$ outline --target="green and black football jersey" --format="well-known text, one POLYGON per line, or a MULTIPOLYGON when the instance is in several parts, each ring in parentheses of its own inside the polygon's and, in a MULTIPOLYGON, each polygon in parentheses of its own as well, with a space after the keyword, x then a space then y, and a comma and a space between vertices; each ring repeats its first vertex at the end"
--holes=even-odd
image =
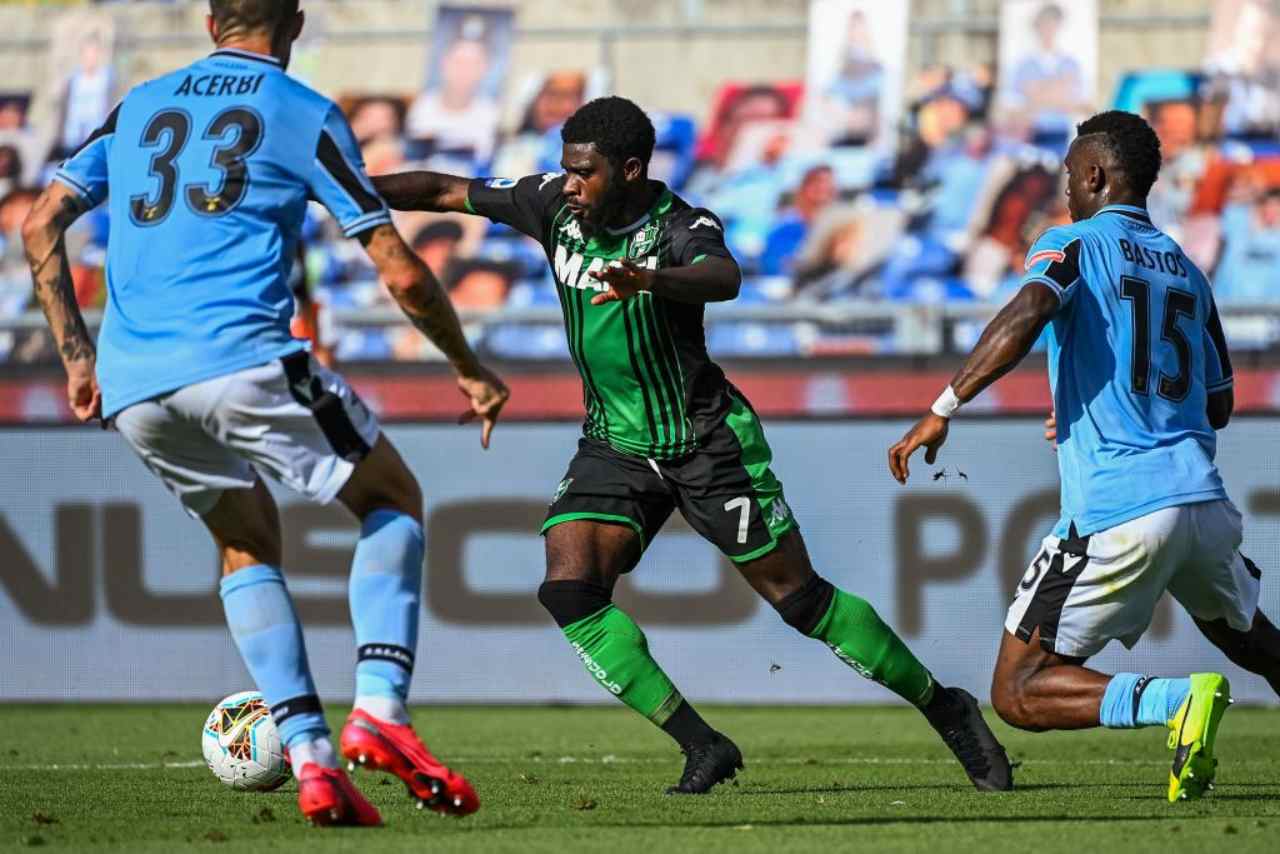
POLYGON ((721 222, 708 210, 692 207, 659 182, 652 182, 656 201, 643 217, 625 229, 586 233, 564 203, 564 174, 551 173, 518 179, 477 179, 470 184, 468 206, 472 212, 506 224, 540 241, 554 270, 570 352, 584 384, 585 436, 603 441, 621 452, 658 459, 672 459, 688 454, 723 419, 732 402, 724 372, 709 358, 705 342, 703 305, 679 303, 643 291, 630 299, 593 306, 590 299, 608 288, 589 275, 615 260, 628 259, 652 269, 692 265, 706 256, 732 257, 724 242, 721 222))

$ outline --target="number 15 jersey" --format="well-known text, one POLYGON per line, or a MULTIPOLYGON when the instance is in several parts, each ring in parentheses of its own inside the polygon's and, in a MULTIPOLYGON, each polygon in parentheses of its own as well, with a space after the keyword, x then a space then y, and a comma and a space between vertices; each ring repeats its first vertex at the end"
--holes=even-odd
POLYGON ((1232 373, 1227 347, 1210 286, 1174 240, 1152 225, 1145 209, 1112 204, 1086 220, 1046 231, 1029 250, 1023 282, 1045 284, 1057 294, 1062 305, 1048 327, 1048 363, 1057 421, 1062 515, 1053 534, 1066 538, 1073 524, 1082 537, 1164 508, 1228 497, 1215 464, 1216 436, 1207 418, 1207 395, 1232 387, 1232 373))
POLYGON ((200 61, 134 88, 55 177, 91 207, 109 199, 110 227, 106 273, 109 294, 98 341, 97 369, 106 418, 133 404, 182 387, 258 365, 306 348, 288 332, 294 304, 287 282, 309 198, 325 204, 349 238, 391 220, 387 209, 365 174, 358 146, 341 111, 329 100, 287 76, 273 57, 223 48, 200 61))

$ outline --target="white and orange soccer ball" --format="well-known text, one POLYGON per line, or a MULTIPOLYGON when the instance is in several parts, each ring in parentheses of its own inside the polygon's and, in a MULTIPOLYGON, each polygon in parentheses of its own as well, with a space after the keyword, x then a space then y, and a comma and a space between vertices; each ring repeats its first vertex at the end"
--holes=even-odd
POLYGON ((204 725, 202 733, 203 754, 209 768, 220 781, 236 790, 255 791, 269 791, 279 787, 291 777, 291 769, 285 757, 284 746, 262 695, 256 691, 244 691, 226 697, 213 708, 204 725))

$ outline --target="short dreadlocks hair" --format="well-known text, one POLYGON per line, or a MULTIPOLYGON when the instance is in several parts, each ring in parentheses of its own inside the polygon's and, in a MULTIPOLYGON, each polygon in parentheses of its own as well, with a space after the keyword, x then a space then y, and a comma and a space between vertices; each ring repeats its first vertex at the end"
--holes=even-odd
POLYGON ((210 12, 223 34, 261 31, 274 32, 283 24, 293 18, 298 12, 299 0, 210 0, 210 12))
POLYGON ((616 165, 632 157, 639 158, 647 167, 655 145, 655 132, 653 124, 641 108, 630 100, 614 95, 593 100, 579 108, 565 123, 561 132, 563 142, 570 144, 593 144, 599 152, 616 165))
POLYGON ((1095 115, 1078 125, 1077 132, 1080 137, 1098 135, 1098 141, 1110 149, 1128 178, 1132 189, 1145 197, 1157 179, 1162 161, 1159 138, 1146 120, 1135 113, 1113 110, 1095 115))

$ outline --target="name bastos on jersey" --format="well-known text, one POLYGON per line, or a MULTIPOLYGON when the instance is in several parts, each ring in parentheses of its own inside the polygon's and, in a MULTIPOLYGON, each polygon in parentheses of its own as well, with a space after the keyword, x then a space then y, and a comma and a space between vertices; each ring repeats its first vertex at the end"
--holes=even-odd
POLYGON ((1062 515, 1053 534, 1064 539, 1072 531, 1083 537, 1163 508, 1227 498, 1215 461, 1216 437, 1207 417, 1207 395, 1232 386, 1231 363, 1213 295, 1206 279, 1171 238, 1153 226, 1144 209, 1113 204, 1087 220, 1045 231, 1028 252, 1024 282, 1047 285, 1059 296, 1061 307, 1047 329, 1049 374, 1057 416, 1062 515))
POLYGON ((111 223, 107 265, 108 300, 98 341, 98 372, 106 418, 131 405, 177 389, 272 361, 305 348, 288 330, 294 307, 288 279, 309 198, 325 204, 349 238, 390 221, 389 212, 367 178, 355 139, 337 105, 288 76, 273 57, 224 48, 188 66, 134 88, 78 152, 63 164, 54 177, 91 207, 108 200, 111 223))
POLYGON ((674 302, 643 291, 631 299, 594 306, 590 299, 608 288, 589 274, 623 258, 654 269, 689 266, 709 256, 730 257, 720 221, 710 211, 691 207, 659 182, 652 182, 656 201, 643 217, 626 228, 588 233, 563 200, 564 174, 551 173, 518 179, 476 179, 469 186, 468 207, 474 213, 508 225, 540 242, 553 268, 571 355, 583 381, 586 416, 583 433, 624 453, 658 459, 674 459, 688 454, 724 417, 732 404, 728 380, 707 353, 703 324, 704 306, 674 302))

